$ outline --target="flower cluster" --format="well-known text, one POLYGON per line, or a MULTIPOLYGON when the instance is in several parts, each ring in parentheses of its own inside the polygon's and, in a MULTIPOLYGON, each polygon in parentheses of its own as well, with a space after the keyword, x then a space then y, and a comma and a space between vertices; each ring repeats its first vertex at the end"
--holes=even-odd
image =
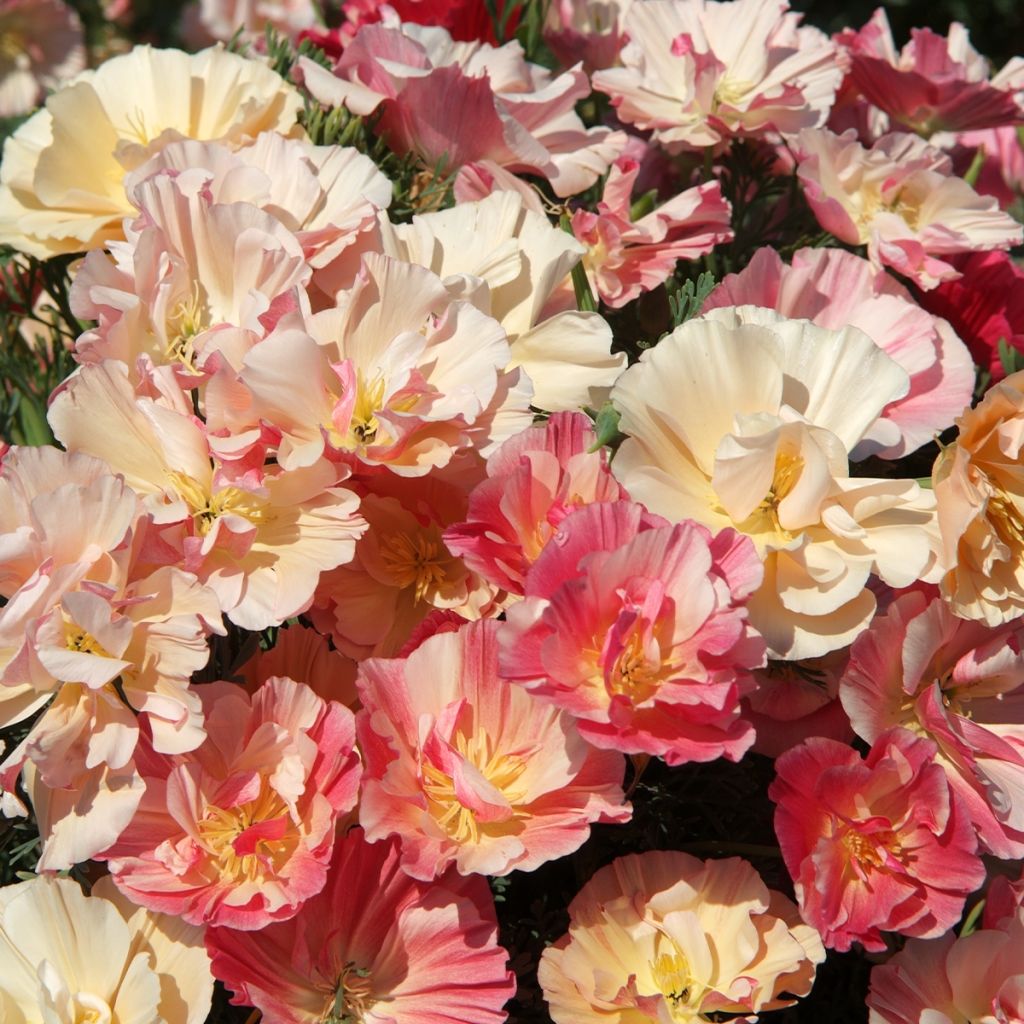
POLYGON ((916 30, 900 50, 884 13, 829 37, 780 0, 343 1, 322 12, 312 0, 200 0, 173 27, 195 52, 163 47, 148 6, 0 0, 0 330, 0 796, 0 984, 0 1018, 24 1024, 201 1024, 230 1002, 270 1024, 497 1024, 549 1018, 557 1024, 691 1024, 818 1012, 840 967, 867 952, 877 965, 862 994, 873 1024, 1020 1022, 1024 1014, 1024 775, 1024 310, 1016 252, 1024 241, 1024 59, 993 73, 961 27, 916 30))

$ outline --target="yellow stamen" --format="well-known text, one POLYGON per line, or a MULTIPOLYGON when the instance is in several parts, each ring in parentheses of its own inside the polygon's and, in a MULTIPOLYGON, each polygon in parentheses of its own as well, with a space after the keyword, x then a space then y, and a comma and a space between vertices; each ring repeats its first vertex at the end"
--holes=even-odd
POLYGON ((419 602, 440 590, 447 578, 443 563, 452 559, 435 530, 430 533, 417 533, 411 536, 405 533, 392 534, 384 537, 380 543, 380 555, 396 586, 403 589, 414 587, 415 600, 419 602))

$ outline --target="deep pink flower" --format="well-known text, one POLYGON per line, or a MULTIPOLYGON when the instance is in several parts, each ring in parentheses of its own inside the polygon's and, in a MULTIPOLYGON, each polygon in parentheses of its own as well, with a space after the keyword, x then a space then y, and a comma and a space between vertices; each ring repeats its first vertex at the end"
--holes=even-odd
POLYGON ((727 528, 713 538, 709 530, 687 519, 673 527, 630 502, 589 505, 567 517, 527 576, 524 601, 510 608, 502 636, 501 674, 576 717, 580 733, 595 746, 662 757, 670 764, 726 757, 737 761, 753 742, 753 728, 739 717, 740 693, 753 687, 748 670, 764 664, 764 642, 748 625, 744 602, 762 581, 763 567, 750 540, 727 528))
POLYGON ((971 46, 965 26, 954 21, 945 39, 927 28, 911 30, 911 40, 897 53, 885 10, 879 7, 863 29, 842 31, 835 40, 849 52, 852 80, 868 100, 889 115, 894 126, 930 135, 934 132, 987 128, 1024 122, 1024 107, 1017 98, 1024 84, 1024 62, 1018 57, 989 82, 990 64, 971 46))
POLYGON ((1024 272, 1008 254, 1001 252, 972 253, 955 263, 961 274, 958 280, 948 281, 921 296, 921 304, 932 313, 947 319, 966 344, 978 366, 990 372, 993 381, 1003 380, 1006 372, 999 355, 999 341, 1004 340, 1011 349, 1024 353, 1024 272))
POLYGON ((432 879, 454 864, 461 873, 505 874, 514 869, 528 870, 574 851, 587 839, 593 821, 628 821, 631 811, 620 790, 625 761, 619 753, 591 748, 582 738, 571 716, 536 699, 522 688, 505 684, 498 675, 497 621, 485 620, 431 636, 405 658, 364 660, 357 682, 363 706, 357 725, 366 768, 359 817, 371 841, 401 835, 403 869, 419 879, 432 879))
POLYGON ((613 165, 596 212, 578 210, 573 213, 571 225, 576 238, 588 248, 583 260, 592 287, 607 305, 618 308, 663 283, 673 271, 677 261, 694 259, 709 252, 717 245, 732 240, 733 234, 730 224, 731 207, 722 196, 719 182, 713 181, 685 190, 637 221, 631 219, 631 194, 641 165, 634 159, 621 159, 613 165))
POLYGON ((775 827, 804 919, 818 929, 826 946, 844 952, 856 941, 872 952, 885 949, 882 930, 926 938, 942 935, 960 919, 966 897, 984 881, 985 869, 976 854, 976 841, 970 821, 940 765, 935 763, 935 744, 900 728, 880 735, 865 760, 852 748, 825 738, 812 738, 776 760, 777 777, 769 789, 769 797, 776 802, 775 827))
POLYGON ((605 449, 591 453, 596 439, 591 422, 584 413, 554 413, 544 424, 532 427, 508 439, 487 461, 487 478, 471 491, 465 520, 444 530, 444 543, 477 573, 513 594, 522 594, 527 572, 564 518, 580 506, 625 499, 627 494, 610 473, 605 449))
POLYGON ((908 291, 889 274, 856 255, 837 248, 802 249, 795 253, 789 267, 773 248, 760 248, 743 272, 727 276, 706 299, 702 312, 725 306, 753 305, 774 309, 792 319, 807 319, 818 325, 835 331, 851 325, 860 329, 907 372, 911 383, 906 395, 888 403, 854 451, 855 459, 870 454, 897 459, 930 441, 935 434, 945 430, 971 401, 975 376, 972 358, 949 324, 921 310, 908 291))
POLYGON ((984 848, 1000 857, 1024 857, 1024 706, 1024 623, 1021 619, 996 627, 957 617, 939 596, 914 591, 898 598, 853 645, 848 668, 841 682, 841 698, 857 734, 872 743, 888 728, 902 726, 934 740, 938 747, 938 760, 961 799, 984 848))
POLYGON ((275 676, 250 697, 242 687, 220 682, 199 687, 206 717, 207 741, 191 754, 168 757, 140 750, 137 761, 147 789, 133 823, 104 854, 118 888, 139 905, 180 916, 192 924, 210 923, 248 931, 290 917, 325 885, 339 817, 355 806, 360 774, 352 713, 342 705, 320 699, 308 686, 275 676))
POLYGON ((492 898, 485 878, 461 877, 452 869, 433 882, 416 881, 401 870, 397 840, 368 844, 358 828, 337 842, 325 889, 304 905, 297 917, 253 933, 211 928, 206 937, 215 975, 234 993, 232 1003, 259 1007, 264 1024, 317 1024, 324 1021, 358 1021, 364 1024, 500 1024, 506 1016, 501 1007, 515 993, 515 977, 506 967, 507 952, 499 945, 492 898))

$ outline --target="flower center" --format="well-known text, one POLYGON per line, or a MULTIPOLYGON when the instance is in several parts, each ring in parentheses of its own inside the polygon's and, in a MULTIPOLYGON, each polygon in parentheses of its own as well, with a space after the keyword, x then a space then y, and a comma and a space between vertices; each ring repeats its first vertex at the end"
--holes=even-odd
POLYGON ((360 445, 372 444, 375 440, 380 426, 375 413, 383 407, 386 385, 383 375, 378 373, 368 384, 361 371, 357 376, 357 395, 353 410, 350 428, 353 448, 360 445))
POLYGON ((89 633, 70 622, 65 622, 65 643, 68 650, 95 655, 99 657, 108 658, 112 657, 99 641, 89 633))
POLYGON ((842 837, 842 842, 850 858, 851 865, 862 875, 866 869, 876 869, 882 867, 890 857, 903 861, 905 857, 899 838, 893 830, 884 830, 867 835, 849 827, 842 837))
POLYGON ((175 489, 190 508, 197 533, 202 536, 208 535, 219 516, 231 514, 242 517, 257 527, 270 519, 265 500, 247 491, 234 487, 223 488, 212 494, 192 477, 179 472, 173 472, 169 474, 175 489))
POLYGON ((280 795, 263 779, 259 796, 254 800, 232 808, 208 807, 205 818, 197 823, 200 839, 215 859, 222 879, 237 882, 254 882, 267 874, 272 874, 292 856, 298 841, 287 807, 280 795))
POLYGON ((654 982, 663 996, 671 1017, 673 1021, 687 1022, 699 1019, 697 1015, 704 987, 693 980, 687 958, 672 944, 673 952, 661 952, 651 966, 651 971, 654 982))
POLYGON ((1024 545, 1024 516, 1015 502, 1003 490, 997 490, 987 499, 986 512, 989 519, 1000 538, 1011 548, 1018 550, 1024 545))
POLYGON ((660 661, 652 661, 648 657, 643 635, 640 630, 634 630, 616 660, 608 680, 609 689, 613 695, 624 695, 634 703, 640 703, 650 698, 657 690, 664 674, 664 667, 660 661))
POLYGON ((402 589, 414 588, 416 602, 423 601, 431 592, 436 593, 442 586, 447 578, 444 563, 452 557, 434 531, 428 533, 418 533, 411 536, 406 533, 391 534, 380 541, 380 555, 386 569, 391 575, 396 586, 402 589))
POLYGON ((346 963, 337 981, 330 1005, 326 1013, 321 1019, 324 1024, 361 1024, 367 1012, 378 1000, 374 995, 369 970, 357 966, 354 961, 346 963))
POLYGON ((169 314, 167 322, 167 336, 169 340, 164 353, 165 357, 171 361, 180 362, 190 371, 197 372, 194 363, 195 355, 193 342, 196 336, 207 328, 208 313, 205 306, 198 281, 195 281, 189 297, 179 301, 169 314))

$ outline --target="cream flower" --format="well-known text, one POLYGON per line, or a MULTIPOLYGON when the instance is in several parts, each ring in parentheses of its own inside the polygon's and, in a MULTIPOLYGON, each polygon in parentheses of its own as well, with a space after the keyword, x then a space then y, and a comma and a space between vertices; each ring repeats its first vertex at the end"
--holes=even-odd
POLYGON ((47 100, 47 105, 6 140, 0 172, 0 241, 39 258, 97 248, 121 236, 122 218, 135 212, 124 190, 123 177, 169 143, 184 138, 217 140, 238 146, 265 130, 292 130, 302 101, 297 91, 264 64, 215 47, 194 55, 142 46, 82 74, 47 100))
POLYGON ((754 307, 728 307, 681 326, 623 374, 611 393, 628 438, 613 463, 613 471, 632 497, 675 522, 690 517, 716 531, 729 526, 751 537, 765 561, 765 581, 749 603, 751 622, 767 639, 770 657, 792 659, 818 656, 847 644, 868 625, 876 603, 865 585, 872 572, 898 587, 933 573, 937 546, 932 496, 910 481, 850 477, 848 457, 887 403, 907 392, 908 375, 857 328, 831 331, 754 307))
POLYGON ((209 1013, 213 989, 210 961, 203 944, 203 931, 172 917, 134 908, 119 896, 108 879, 102 879, 87 898, 73 879, 42 877, 0 889, 0 1018, 8 1024, 149 1024, 201 1024, 209 1013))

